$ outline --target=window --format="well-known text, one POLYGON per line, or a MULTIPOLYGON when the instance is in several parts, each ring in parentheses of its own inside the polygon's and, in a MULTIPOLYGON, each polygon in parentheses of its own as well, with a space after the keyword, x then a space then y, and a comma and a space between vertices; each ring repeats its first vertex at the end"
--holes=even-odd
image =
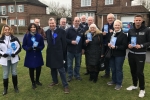
POLYGON ((2 6, 0 7, 1 9, 1 13, 2 15, 6 15, 6 6, 2 6))
POLYGON ((17 11, 20 12, 24 12, 24 6, 22 5, 17 5, 17 11))
POLYGON ((25 20, 23 19, 19 19, 18 22, 18 26, 25 26, 25 20))
POLYGON ((82 17, 80 16, 85 15, 87 17, 92 16, 94 18, 95 17, 95 13, 93 12, 85 12, 81 13, 77 13, 77 17, 82 17))
POLYGON ((81 7, 87 6, 91 6, 91 0, 81 0, 81 7))
POLYGON ((105 5, 112 5, 113 4, 113 0, 105 0, 105 5))
POLYGON ((34 19, 30 19, 30 23, 34 23, 34 19))
POLYGON ((9 5, 8 8, 8 12, 13 13, 15 11, 14 6, 15 5, 9 5))
POLYGON ((11 19, 8 21, 10 26, 12 25, 16 25, 16 20, 15 19, 11 19))

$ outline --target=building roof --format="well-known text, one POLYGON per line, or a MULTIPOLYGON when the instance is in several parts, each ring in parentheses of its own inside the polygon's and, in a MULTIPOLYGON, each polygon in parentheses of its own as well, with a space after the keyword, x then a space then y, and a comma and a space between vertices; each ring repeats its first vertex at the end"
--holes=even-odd
MULTIPOLYGON (((26 3, 38 6, 46 7, 48 6, 44 4, 38 0, 16 0, 16 3, 26 3)), ((0 0, 0 4, 14 4, 15 0, 0 0)))
POLYGON ((149 13, 149 12, 144 6, 140 5, 136 6, 132 6, 118 7, 105 7, 100 11, 99 11, 98 15, 106 14, 111 13, 121 14, 134 13, 149 13))

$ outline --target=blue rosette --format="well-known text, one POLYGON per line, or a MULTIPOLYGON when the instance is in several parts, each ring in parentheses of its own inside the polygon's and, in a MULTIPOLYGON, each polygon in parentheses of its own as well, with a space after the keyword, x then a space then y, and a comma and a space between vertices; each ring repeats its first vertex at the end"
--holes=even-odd
POLYGON ((15 43, 13 43, 15 42, 11 43, 11 47, 15 52, 16 48, 17 48, 15 43))
POLYGON ((33 35, 31 38, 32 43, 33 41, 34 43, 36 39, 33 35))
POLYGON ((53 33, 53 44, 55 44, 55 40, 57 36, 57 33, 53 33))

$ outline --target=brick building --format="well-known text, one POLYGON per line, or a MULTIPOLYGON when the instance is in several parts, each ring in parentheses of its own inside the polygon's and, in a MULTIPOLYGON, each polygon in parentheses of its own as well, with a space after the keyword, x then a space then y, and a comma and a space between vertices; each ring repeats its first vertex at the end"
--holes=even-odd
POLYGON ((72 0, 72 18, 76 16, 81 17, 79 16, 86 15, 87 17, 89 16, 93 16, 95 19, 95 23, 99 26, 97 27, 102 28, 103 24, 107 23, 106 16, 107 18, 107 14, 112 13, 114 14, 116 19, 119 19, 124 22, 133 22, 134 16, 136 14, 143 14, 144 16, 145 22, 146 20, 146 25, 149 25, 149 12, 145 7, 141 5, 137 6, 131 6, 131 4, 132 0, 72 0))
POLYGON ((39 1, 37 0, 4 0, 0 0, 0 23, 2 23, 10 25, 17 25, 18 22, 18 26, 27 26, 29 23, 34 21, 34 18, 40 18, 41 20, 41 26, 47 26, 48 24, 47 22, 50 16, 46 14, 46 8, 47 6, 39 1), (16 22, 16 15, 18 20, 16 22), (16 1, 16 7, 15 5, 15 1, 16 1))

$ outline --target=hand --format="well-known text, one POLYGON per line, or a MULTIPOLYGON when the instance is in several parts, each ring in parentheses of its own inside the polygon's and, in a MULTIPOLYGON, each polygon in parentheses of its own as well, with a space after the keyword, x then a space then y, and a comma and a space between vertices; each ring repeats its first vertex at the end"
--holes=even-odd
POLYGON ((134 47, 137 49, 140 49, 141 47, 142 46, 138 44, 134 47))
POLYGON ((87 40, 85 41, 87 45, 90 41, 88 40, 87 40))
POLYGON ((102 32, 103 35, 106 35, 106 32, 102 32))
POLYGON ((104 55, 101 55, 101 57, 104 57, 104 55))
POLYGON ((85 50, 83 48, 82 50, 82 54, 84 54, 85 50))
POLYGON ((5 58, 9 56, 8 54, 3 54, 4 59, 5 58))
POLYGON ((78 44, 77 43, 77 42, 73 40, 71 43, 74 45, 78 44))
POLYGON ((112 45, 109 43, 108 42, 108 46, 110 49, 112 45))
POLYGON ((64 65, 66 61, 64 59, 63 61, 64 65))
POLYGON ((114 31, 111 29, 108 31, 111 33, 114 31))
POLYGON ((11 54, 11 57, 15 57, 15 54, 11 54))
POLYGON ((30 51, 34 49, 32 47, 27 47, 29 48, 26 50, 30 51))
POLYGON ((112 49, 115 49, 115 46, 111 46, 112 49))
POLYGON ((33 50, 41 51, 40 50, 40 48, 36 47, 34 47, 33 50))
POLYGON ((129 49, 132 49, 133 47, 130 43, 128 46, 129 49))

